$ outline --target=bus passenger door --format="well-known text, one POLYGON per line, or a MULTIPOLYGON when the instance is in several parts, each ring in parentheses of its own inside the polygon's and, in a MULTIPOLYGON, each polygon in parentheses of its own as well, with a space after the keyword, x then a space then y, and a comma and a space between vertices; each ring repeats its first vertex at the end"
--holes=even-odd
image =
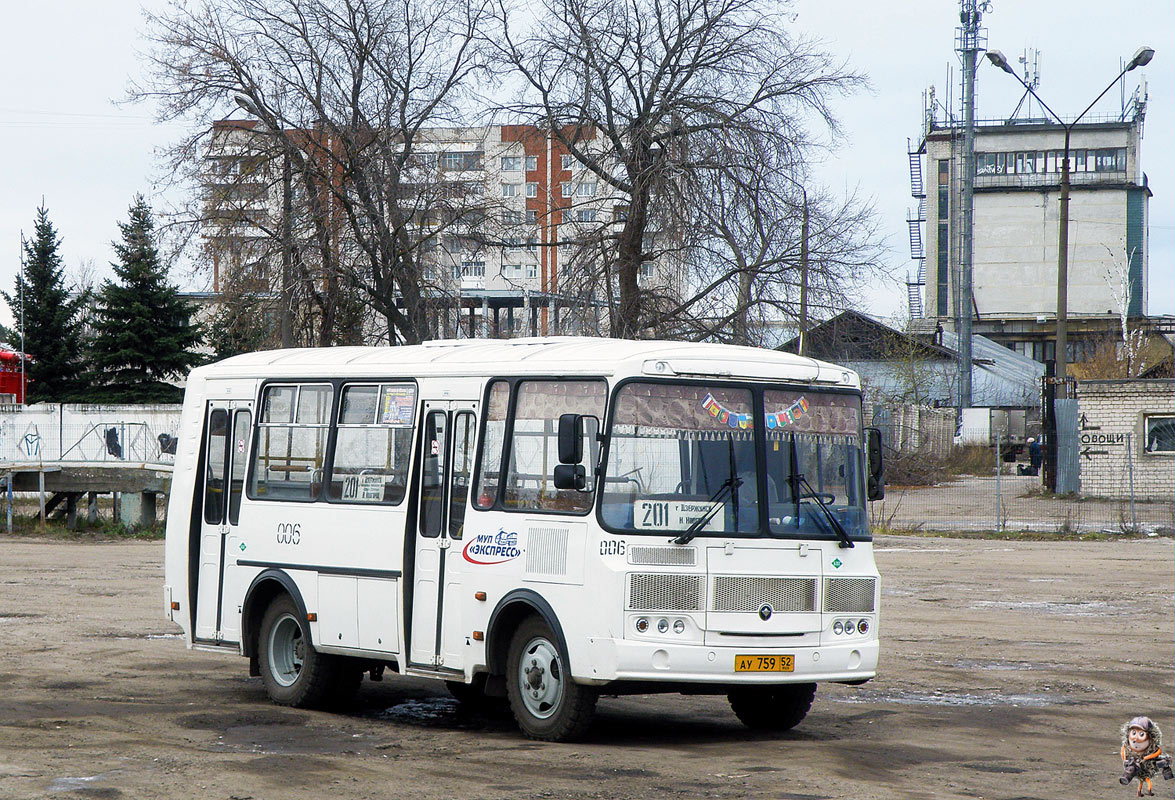
POLYGON ((202 503, 200 528, 199 561, 196 590, 196 615, 194 639, 215 642, 239 637, 239 627, 234 620, 224 620, 223 578, 228 540, 236 531, 244 485, 251 421, 251 404, 229 401, 209 401, 207 408, 203 446, 202 503))
POLYGON ((464 521, 471 481, 476 431, 475 414, 476 404, 471 402, 425 401, 421 424, 422 453, 411 626, 409 652, 410 665, 417 668, 455 670, 463 669, 464 642, 460 604, 463 572, 460 551, 464 536, 464 521))

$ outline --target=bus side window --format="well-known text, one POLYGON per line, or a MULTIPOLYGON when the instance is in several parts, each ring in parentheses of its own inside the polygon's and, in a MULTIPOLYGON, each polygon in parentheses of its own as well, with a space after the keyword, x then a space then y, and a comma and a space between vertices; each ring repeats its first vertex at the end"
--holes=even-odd
POLYGON ((322 484, 334 389, 331 385, 304 384, 300 385, 274 385, 266 388, 258 421, 257 440, 250 472, 249 497, 256 499, 293 500, 307 501, 317 499, 322 484))
POLYGON ((462 539, 464 519, 473 467, 475 428, 474 415, 469 412, 460 412, 455 417, 453 435, 454 439, 449 520, 449 538, 454 539, 462 539))
POLYGON ((394 505, 400 503, 406 494, 416 399, 416 386, 410 383, 396 384, 351 384, 342 388, 335 441, 327 491, 329 500, 351 503, 394 505))
POLYGON ((225 475, 226 467, 225 459, 228 428, 228 413, 223 409, 214 409, 211 413, 209 419, 205 461, 206 465, 204 492, 204 519, 207 524, 218 525, 224 522, 225 475))
POLYGON ((503 499, 503 504, 509 509, 583 513, 590 509, 594 499, 594 492, 555 488, 553 477, 554 466, 558 464, 558 420, 561 415, 571 413, 602 420, 605 405, 606 387, 602 380, 527 380, 519 383, 516 400, 512 409, 513 423, 503 499))
POLYGON ((228 513, 230 525, 238 525, 240 507, 244 484, 245 469, 247 458, 247 446, 251 424, 251 413, 246 410, 239 410, 234 414, 233 421, 231 468, 229 479, 229 506, 228 513))
POLYGON ((435 537, 440 535, 443 517, 445 489, 444 478, 446 474, 446 413, 433 411, 429 413, 425 420, 424 448, 422 466, 420 531, 422 536, 435 537))
POLYGON ((510 393, 510 386, 506 381, 498 380, 491 384, 488 400, 486 404, 484 434, 480 450, 480 461, 476 492, 474 502, 477 508, 488 509, 493 507, 498 495, 499 490, 507 415, 510 393))

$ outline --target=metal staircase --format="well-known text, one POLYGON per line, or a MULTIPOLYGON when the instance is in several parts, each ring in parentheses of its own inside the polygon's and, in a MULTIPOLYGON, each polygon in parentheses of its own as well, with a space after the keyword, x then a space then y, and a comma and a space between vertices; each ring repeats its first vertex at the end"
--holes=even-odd
POLYGON ((911 260, 916 261, 917 267, 914 281, 907 272, 908 311, 911 319, 921 318, 923 311, 922 289, 925 284, 925 256, 922 237, 922 225, 926 219, 926 197, 922 172, 922 156, 926 150, 924 145, 915 149, 908 138, 907 145, 910 172, 911 194, 919 202, 916 211, 907 211, 911 260))

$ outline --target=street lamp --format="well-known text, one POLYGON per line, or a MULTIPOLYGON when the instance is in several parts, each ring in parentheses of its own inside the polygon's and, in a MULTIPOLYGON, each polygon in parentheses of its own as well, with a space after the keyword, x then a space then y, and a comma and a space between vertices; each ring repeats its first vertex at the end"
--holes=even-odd
MULTIPOLYGON (((292 232, 292 167, 288 148, 283 145, 282 182, 281 252, 282 262, 281 285, 279 311, 279 326, 280 348, 293 348, 292 313, 292 269, 293 255, 292 232)), ((276 130, 266 122, 266 117, 254 102, 244 95, 236 94, 234 98, 235 103, 248 114, 258 119, 259 123, 272 135, 280 139, 280 131, 276 130)))
POLYGON ((1069 158, 1071 131, 1090 110, 1118 81, 1125 73, 1150 62, 1154 54, 1153 48, 1143 46, 1139 48, 1126 66, 1072 122, 1066 124, 1011 67, 1001 51, 989 50, 985 55, 991 63, 1014 77, 1065 130, 1064 149, 1061 172, 1058 243, 1057 326, 1055 353, 1056 364, 1055 374, 1061 382, 1063 397, 1067 392, 1065 380, 1067 376, 1067 319, 1068 243, 1070 178, 1069 158))
POLYGON ((1046 408, 1047 450, 1044 474, 1045 485, 1053 491, 1057 491, 1058 457, 1056 427, 1056 399, 1067 397, 1067 307, 1070 170, 1069 164, 1071 131, 1089 111, 1125 73, 1150 62, 1155 51, 1148 47, 1140 47, 1126 66, 1071 123, 1066 124, 1010 66, 1001 51, 989 50, 985 55, 993 65, 1010 74, 1035 98, 1053 119, 1065 129, 1064 148, 1061 171, 1058 235, 1057 321, 1054 379, 1052 408, 1046 408))

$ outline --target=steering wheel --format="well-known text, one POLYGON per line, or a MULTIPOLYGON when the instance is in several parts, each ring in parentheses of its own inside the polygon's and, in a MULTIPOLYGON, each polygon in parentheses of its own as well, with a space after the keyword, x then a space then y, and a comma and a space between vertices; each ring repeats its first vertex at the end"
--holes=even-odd
POLYGON ((835 495, 827 492, 816 492, 814 493, 803 493, 800 495, 800 499, 815 498, 823 502, 828 505, 832 505, 835 501, 835 495))

